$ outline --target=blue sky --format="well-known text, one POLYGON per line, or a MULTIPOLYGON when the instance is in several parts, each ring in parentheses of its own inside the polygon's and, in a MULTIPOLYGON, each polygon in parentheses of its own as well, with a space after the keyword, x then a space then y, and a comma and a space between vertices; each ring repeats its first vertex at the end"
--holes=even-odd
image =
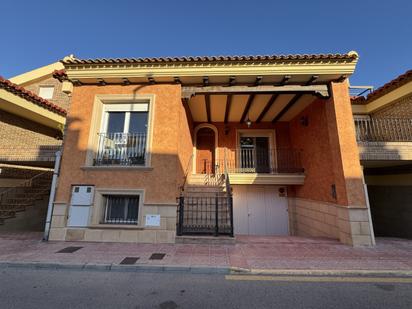
POLYGON ((117 1, 76 0, 66 1, 9 1, 1 2, 0 17, 2 25, 0 56, 0 75, 8 78, 55 61, 71 53, 80 58, 211 55, 312 53, 347 52, 355 49, 361 56, 355 73, 351 79, 351 84, 379 86, 412 67, 412 0, 375 1, 357 0, 335 1, 331 0, 293 1, 223 1, 181 1, 177 0, 117 1))

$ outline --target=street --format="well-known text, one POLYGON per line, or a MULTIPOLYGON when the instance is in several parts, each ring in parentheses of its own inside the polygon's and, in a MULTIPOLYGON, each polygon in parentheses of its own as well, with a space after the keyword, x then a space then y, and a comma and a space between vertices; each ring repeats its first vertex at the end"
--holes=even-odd
POLYGON ((390 278, 358 277, 352 278, 332 277, 288 277, 233 275, 215 275, 180 273, 118 272, 34 269, 18 268, 2 268, 0 272, 0 308, 7 308, 164 308, 330 308, 412 308, 412 278, 390 278))

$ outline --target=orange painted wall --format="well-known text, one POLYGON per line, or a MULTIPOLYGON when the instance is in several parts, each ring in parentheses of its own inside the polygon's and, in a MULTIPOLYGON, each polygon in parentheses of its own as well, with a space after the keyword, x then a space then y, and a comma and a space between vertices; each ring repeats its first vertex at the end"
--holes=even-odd
POLYGON ((290 139, 292 147, 303 149, 302 161, 306 177, 304 185, 294 187, 292 191, 297 197, 321 201, 338 203, 342 205, 365 206, 365 198, 362 181, 362 173, 359 161, 358 147, 356 142, 354 124, 351 109, 347 82, 331 84, 332 96, 329 100, 316 100, 290 122, 290 139), (301 125, 300 118, 305 115, 308 119, 308 127, 301 125), (336 186, 337 200, 332 197, 332 183, 336 186))
POLYGON ((99 188, 142 188, 146 190, 145 197, 145 203, 175 203, 183 173, 192 151, 191 134, 185 110, 182 105, 180 85, 153 85, 141 87, 134 85, 126 86, 112 85, 101 87, 103 86, 82 86, 74 88, 71 108, 68 116, 67 131, 65 138, 60 178, 57 191, 56 202, 69 203, 71 184, 85 184, 94 185, 99 188), (135 169, 87 170, 80 168, 85 165, 94 99, 96 95, 109 94, 155 94, 155 104, 151 164, 153 169, 145 171, 135 169))
POLYGON ((329 202, 337 202, 332 198, 331 191, 331 185, 336 182, 333 173, 332 157, 330 151, 329 137, 327 129, 327 123, 325 107, 325 100, 316 100, 294 119, 290 123, 290 135, 291 143, 295 148, 302 149, 303 154, 301 159, 305 172, 306 177, 304 186, 295 186, 295 193, 297 197, 329 202), (301 126, 300 119, 303 116, 308 117, 309 122, 307 127, 301 126))

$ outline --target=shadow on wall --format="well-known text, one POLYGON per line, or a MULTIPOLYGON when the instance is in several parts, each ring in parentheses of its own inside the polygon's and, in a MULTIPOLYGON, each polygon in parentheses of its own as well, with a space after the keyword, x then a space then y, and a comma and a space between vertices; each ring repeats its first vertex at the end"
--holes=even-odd
MULTIPOLYGON (((167 152, 155 152, 147 153, 146 157, 150 157, 150 166, 145 166, 141 150, 143 149, 141 144, 137 144, 135 140, 125 139, 121 141, 106 139, 104 146, 96 144, 96 149, 88 149, 89 137, 89 132, 83 129, 85 120, 68 116, 67 121, 67 127, 63 145, 63 152, 58 190, 56 196, 56 202, 69 202, 71 191, 71 186, 82 184, 93 185, 97 188, 114 189, 145 189, 145 203, 176 203, 176 199, 179 195, 179 189, 183 182, 183 178, 190 157, 183 161, 177 153, 167 152)), ((157 142, 158 136, 154 136, 153 144, 157 142)))

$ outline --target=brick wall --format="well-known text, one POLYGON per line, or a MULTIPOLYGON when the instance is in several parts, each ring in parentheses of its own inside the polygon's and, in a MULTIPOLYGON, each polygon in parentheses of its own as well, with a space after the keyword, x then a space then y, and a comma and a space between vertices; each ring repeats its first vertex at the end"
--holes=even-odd
POLYGON ((52 77, 49 77, 44 79, 35 81, 24 85, 24 88, 38 95, 39 95, 39 88, 42 86, 53 86, 55 87, 52 100, 51 98, 47 100, 65 109, 66 110, 68 110, 70 105, 70 97, 66 94, 62 92, 62 83, 56 79, 52 77))
POLYGON ((50 156, 53 157, 57 147, 61 145, 61 141, 55 138, 59 133, 52 129, 31 121, 3 111, 0 111, 0 161, 4 162, 11 161, 49 161, 50 156))
POLYGON ((404 97, 400 99, 396 102, 372 114, 372 117, 379 118, 412 118, 412 94, 409 95, 404 97))
POLYGON ((412 160, 412 142, 360 142, 358 143, 360 154, 360 159, 363 160, 412 160))

